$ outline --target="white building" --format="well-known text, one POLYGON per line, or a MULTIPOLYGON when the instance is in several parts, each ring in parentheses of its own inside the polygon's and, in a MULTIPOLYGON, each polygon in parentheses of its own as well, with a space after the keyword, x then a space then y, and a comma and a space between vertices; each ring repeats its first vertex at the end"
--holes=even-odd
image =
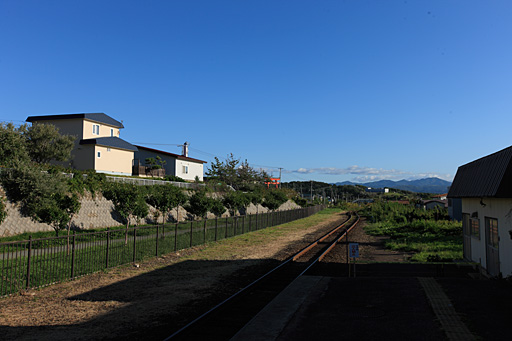
POLYGON ((184 146, 182 155, 175 154, 142 146, 136 146, 139 151, 135 151, 134 162, 137 165, 146 165, 145 160, 148 158, 156 158, 157 155, 166 162, 163 166, 166 175, 173 175, 181 178, 185 180, 194 181, 197 175, 200 181, 203 181, 203 167, 206 161, 204 161, 188 157, 188 152, 187 148, 188 144, 185 144, 184 146))
POLYGON ((480 263, 490 276, 497 276, 501 275, 505 277, 512 275, 512 146, 459 167, 456 175, 448 194, 448 198, 460 198, 462 202, 462 218, 463 226, 464 258, 470 261, 480 263))

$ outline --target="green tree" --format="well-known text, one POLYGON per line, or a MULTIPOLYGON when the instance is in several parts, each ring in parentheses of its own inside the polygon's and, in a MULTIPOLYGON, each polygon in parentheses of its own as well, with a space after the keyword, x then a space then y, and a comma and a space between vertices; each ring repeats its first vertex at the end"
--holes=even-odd
POLYGON ((26 162, 29 158, 23 134, 26 129, 26 125, 18 127, 15 126, 11 123, 5 124, 0 122, 0 165, 10 167, 14 164, 26 162))
POLYGON ((234 158, 233 154, 229 154, 225 162, 220 161, 219 158, 215 157, 215 162, 212 162, 210 166, 205 173, 210 179, 217 180, 227 184, 233 187, 236 186, 236 168, 239 163, 239 159, 234 158))
POLYGON ((148 186, 148 189, 146 197, 146 202, 154 207, 158 210, 163 217, 163 222, 165 223, 169 216, 172 209, 176 209, 187 201, 186 195, 177 187, 170 185, 155 185, 153 186, 148 186))
POLYGON ((118 183, 110 183, 108 187, 103 192, 103 194, 107 199, 112 201, 116 210, 126 221, 125 244, 127 244, 128 229, 130 224, 130 219, 145 218, 148 214, 148 208, 145 199, 143 188, 134 184, 118 183))
POLYGON ((73 177, 68 179, 68 187, 71 192, 76 193, 83 195, 85 190, 89 191, 94 198, 97 192, 102 190, 106 183, 106 175, 102 173, 98 173, 94 170, 88 170, 84 171, 76 170, 72 170, 73 177))
POLYGON ((294 198, 293 196, 293 201, 298 205, 302 207, 305 207, 307 204, 307 200, 299 196, 295 196, 294 198))
POLYGON ((277 209, 284 203, 288 200, 286 194, 278 189, 274 189, 266 192, 265 195, 262 205, 273 211, 277 209))
POLYGON ((248 164, 247 160, 241 163, 240 164, 240 159, 236 159, 233 154, 229 154, 224 162, 215 157, 215 159, 205 173, 210 178, 208 180, 219 181, 228 185, 237 190, 253 190, 257 185, 261 186, 264 181, 268 176, 264 171, 257 171, 248 164))
POLYGON ((251 202, 251 197, 241 192, 231 192, 224 196, 223 201, 224 206, 228 208, 231 212, 231 213, 233 217, 236 213, 236 212, 247 207, 251 202))
POLYGON ((208 211, 210 211, 212 203, 211 199, 206 196, 206 192, 203 190, 201 190, 196 192, 190 197, 189 202, 189 209, 188 209, 191 213, 203 218, 205 217, 208 211))
POLYGON ((12 201, 20 204, 22 213, 28 216, 33 216, 33 211, 37 206, 39 201, 57 194, 62 194, 66 192, 66 183, 63 176, 59 173, 49 174, 40 167, 36 165, 28 166, 24 164, 19 164, 2 172, 1 181, 9 199, 12 201))
POLYGON ((253 192, 247 193, 251 203, 256 206, 257 210, 257 214, 258 213, 259 207, 262 203, 264 198, 263 195, 264 194, 260 191, 258 190, 253 192))
POLYGON ((57 237, 60 230, 67 229, 68 239, 68 252, 69 250, 69 234, 73 216, 80 211, 81 204, 76 194, 70 195, 60 193, 56 193, 50 197, 42 198, 33 204, 36 206, 33 209, 35 220, 50 225, 55 230, 57 237))
POLYGON ((5 201, 5 198, 0 196, 0 224, 4 221, 7 216, 5 201))
POLYGON ((152 169, 162 169, 165 164, 166 164, 166 160, 164 160, 159 156, 158 155, 155 157, 149 157, 145 159, 145 161, 146 165, 152 169))
POLYGON ((212 198, 211 201, 210 210, 215 216, 220 217, 226 210, 226 209, 223 204, 222 200, 212 198))
POLYGON ((48 224, 53 227, 58 237, 59 230, 64 229, 71 220, 73 215, 78 212, 80 208, 80 204, 77 196, 67 194, 67 188, 65 179, 59 172, 51 173, 46 172, 36 165, 28 166, 25 164, 18 164, 9 169, 5 170, 2 174, 1 179, 2 184, 10 200, 20 204, 22 214, 30 217, 36 221, 48 224))
POLYGON ((50 124, 34 124, 25 130, 24 135, 26 139, 26 144, 29 155, 32 161, 39 163, 47 163, 52 160, 59 161, 68 161, 71 157, 71 150, 73 149, 75 138, 74 136, 60 134, 58 128, 50 124))
MULTIPOLYGON (((148 185, 150 186, 146 186, 145 195, 146 193, 145 199, 146 203, 154 207, 155 209, 154 216, 155 224, 158 224, 158 218, 163 215, 163 209, 161 206, 163 203, 163 197, 162 192, 160 189, 161 186, 154 186, 148 185)), ((165 218, 163 218, 163 222, 165 223, 165 218)))
POLYGON ((262 170, 258 171, 249 165, 247 160, 242 161, 236 170, 237 176, 237 189, 244 191, 254 191, 257 187, 261 187, 265 181, 269 178, 268 174, 262 170))

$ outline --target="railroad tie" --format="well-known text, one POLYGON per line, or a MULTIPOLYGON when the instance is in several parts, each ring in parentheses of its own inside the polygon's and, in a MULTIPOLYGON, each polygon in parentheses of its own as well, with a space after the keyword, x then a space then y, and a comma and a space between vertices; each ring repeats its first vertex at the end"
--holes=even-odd
POLYGON ((424 290, 428 298, 430 304, 449 340, 459 341, 476 340, 475 336, 471 333, 465 324, 461 320, 454 308, 450 300, 439 284, 434 278, 428 277, 417 277, 424 290))

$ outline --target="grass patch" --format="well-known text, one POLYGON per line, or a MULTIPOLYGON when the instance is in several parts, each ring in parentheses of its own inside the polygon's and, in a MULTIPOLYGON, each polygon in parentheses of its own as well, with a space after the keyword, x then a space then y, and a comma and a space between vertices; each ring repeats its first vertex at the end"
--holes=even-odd
POLYGON ((366 232, 372 235, 389 236, 390 238, 385 245, 388 249, 405 252, 416 252, 410 260, 420 262, 444 262, 462 259, 463 255, 462 234, 462 226, 460 222, 456 222, 443 220, 436 221, 432 220, 414 220, 416 221, 401 223, 384 222, 369 224, 366 228, 366 232))
POLYGON ((323 210, 316 214, 309 217, 272 227, 229 238, 213 244, 209 244, 208 247, 201 250, 196 254, 184 257, 184 260, 192 260, 196 259, 207 260, 228 260, 241 257, 241 250, 247 249, 249 252, 252 247, 259 246, 278 240, 282 236, 298 231, 304 231, 332 219, 334 215, 342 214, 342 210, 338 208, 329 208, 323 210))

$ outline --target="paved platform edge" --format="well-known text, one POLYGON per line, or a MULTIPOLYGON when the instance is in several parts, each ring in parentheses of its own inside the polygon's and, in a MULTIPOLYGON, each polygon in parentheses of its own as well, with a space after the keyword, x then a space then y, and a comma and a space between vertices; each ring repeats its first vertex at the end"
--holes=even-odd
POLYGON ((305 301, 309 292, 325 277, 321 276, 308 276, 297 279, 293 282, 273 300, 268 304, 231 339, 233 341, 246 341, 269 340, 276 339, 281 332, 286 326, 295 313, 305 301))
POLYGON ((428 277, 417 277, 426 294, 430 304, 449 340, 454 341, 476 340, 475 336, 471 333, 465 324, 464 324, 455 310, 450 300, 439 284, 434 278, 428 277))

